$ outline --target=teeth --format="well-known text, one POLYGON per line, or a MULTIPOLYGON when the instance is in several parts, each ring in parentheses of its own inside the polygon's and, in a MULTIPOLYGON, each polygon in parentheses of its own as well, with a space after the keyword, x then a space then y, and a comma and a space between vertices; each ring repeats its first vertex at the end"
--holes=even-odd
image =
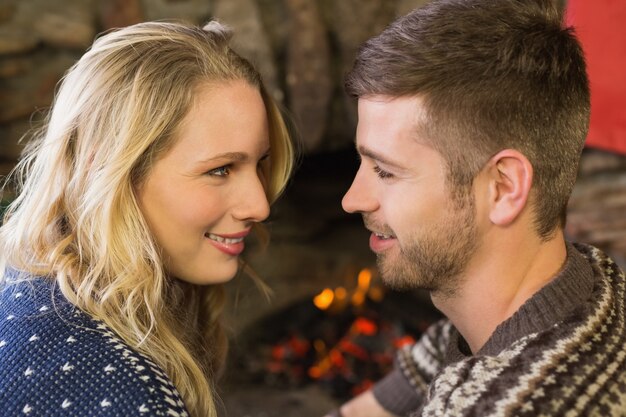
POLYGON ((222 243, 229 244, 234 244, 242 242, 245 238, 226 238, 210 233, 209 233, 205 235, 205 236, 212 240, 222 243))
POLYGON ((383 234, 375 233, 376 236, 381 239, 389 239, 393 238, 393 235, 389 235, 383 234))

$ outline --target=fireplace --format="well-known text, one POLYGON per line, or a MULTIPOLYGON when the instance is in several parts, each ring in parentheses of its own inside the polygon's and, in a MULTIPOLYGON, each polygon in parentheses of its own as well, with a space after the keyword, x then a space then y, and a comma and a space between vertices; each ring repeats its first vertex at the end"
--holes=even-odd
POLYGON ((239 276, 228 284, 229 304, 225 318, 231 334, 231 346, 226 374, 220 386, 228 416, 262 415, 293 416, 323 415, 333 407, 365 389, 391 369, 395 350, 418 337, 427 325, 440 317, 425 293, 419 291, 401 292, 391 291, 383 285, 376 268, 376 259, 368 245, 369 232, 365 229, 360 215, 346 214, 341 207, 341 199, 349 187, 359 164, 355 149, 350 148, 304 156, 285 194, 274 206, 268 225, 271 243, 264 249, 257 243, 247 249, 246 261, 274 292, 269 301, 246 276, 239 276))
POLYGON ((427 298, 408 292, 395 292, 385 288, 371 269, 363 268, 353 279, 349 277, 334 288, 327 287, 313 296, 297 300, 290 305, 260 319, 239 341, 231 353, 229 372, 239 384, 251 384, 288 390, 296 390, 311 384, 320 386, 327 395, 339 401, 345 401, 369 388, 392 369, 396 350, 415 341, 428 326, 441 317, 432 307, 427 298))

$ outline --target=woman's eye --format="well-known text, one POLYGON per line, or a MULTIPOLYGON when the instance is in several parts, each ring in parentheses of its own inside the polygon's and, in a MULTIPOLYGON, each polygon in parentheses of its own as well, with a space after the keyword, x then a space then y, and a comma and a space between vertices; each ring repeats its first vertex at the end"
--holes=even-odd
POLYGON ((268 165, 269 161, 269 154, 267 154, 265 155, 259 159, 258 163, 258 167, 265 167, 268 165))
POLYGON ((374 171, 378 176, 379 178, 384 179, 392 178, 393 176, 393 174, 386 171, 382 169, 378 166, 374 166, 374 171))
POLYGON ((207 175, 219 177, 224 177, 229 175, 230 173, 230 168, 227 164, 226 166, 222 166, 211 170, 207 172, 207 175))

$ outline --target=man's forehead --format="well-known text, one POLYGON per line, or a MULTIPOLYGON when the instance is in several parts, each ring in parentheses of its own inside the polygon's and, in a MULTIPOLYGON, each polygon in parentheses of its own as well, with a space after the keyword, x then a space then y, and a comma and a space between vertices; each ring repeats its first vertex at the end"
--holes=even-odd
POLYGON ((371 94, 369 95, 365 95, 358 98, 358 106, 365 105, 375 110, 394 109, 406 108, 411 110, 411 112, 418 116, 425 117, 425 98, 421 95, 408 95, 396 96, 381 94, 371 94))
POLYGON ((358 104, 359 116, 357 128, 357 147, 362 141, 363 145, 372 142, 386 141, 396 138, 409 139, 424 144, 429 143, 424 136, 426 120, 426 114, 422 98, 417 96, 408 96, 396 97, 381 95, 371 95, 360 98, 358 104))

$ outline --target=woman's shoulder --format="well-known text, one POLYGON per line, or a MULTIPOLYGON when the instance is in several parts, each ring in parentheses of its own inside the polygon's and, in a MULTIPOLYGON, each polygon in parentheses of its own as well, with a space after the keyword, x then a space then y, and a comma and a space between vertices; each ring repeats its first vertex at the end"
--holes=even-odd
POLYGON ((137 352, 122 340, 103 322, 95 319, 58 296, 52 281, 42 278, 34 279, 4 286, 0 292, 0 402, 6 415, 42 415, 45 409, 46 415, 103 416, 188 415, 178 392, 162 369, 144 355, 137 352))

